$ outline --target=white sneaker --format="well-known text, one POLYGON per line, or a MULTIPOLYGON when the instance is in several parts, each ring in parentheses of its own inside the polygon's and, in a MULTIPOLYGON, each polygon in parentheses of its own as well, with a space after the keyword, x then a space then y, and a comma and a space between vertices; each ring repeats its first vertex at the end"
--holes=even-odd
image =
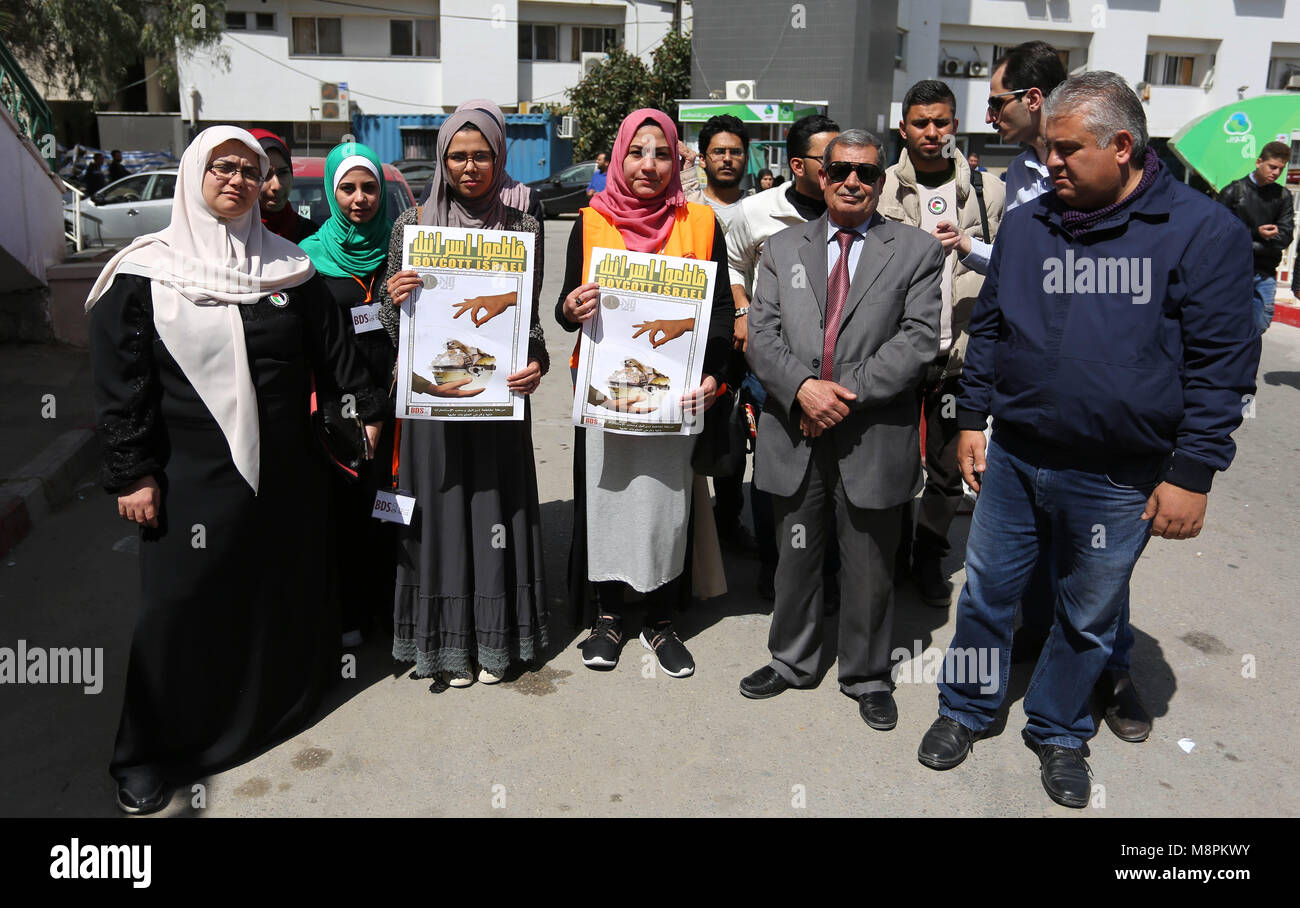
POLYGON ((342 634, 341 643, 342 648, 347 649, 359 647, 363 644, 363 637, 361 631, 355 629, 346 632, 342 634))
POLYGON ((499 683, 502 679, 501 677, 493 674, 484 668, 481 668, 478 674, 478 681, 484 684, 494 684, 499 683))
POLYGON ((474 680, 472 675, 468 672, 444 672, 443 676, 450 687, 459 688, 465 688, 472 685, 474 680))

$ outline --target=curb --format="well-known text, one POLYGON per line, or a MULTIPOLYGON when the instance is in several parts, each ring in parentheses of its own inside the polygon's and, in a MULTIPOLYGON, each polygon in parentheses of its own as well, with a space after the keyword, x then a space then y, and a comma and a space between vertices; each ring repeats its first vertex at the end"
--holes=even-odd
POLYGON ((57 507, 71 499, 77 481, 97 463, 100 455, 98 441, 91 429, 75 429, 62 434, 17 472, 15 477, 0 486, 0 557, 7 554, 57 507))
POLYGON ((1300 327, 1300 307, 1287 305, 1279 305, 1275 304, 1274 315, 1274 322, 1300 327))

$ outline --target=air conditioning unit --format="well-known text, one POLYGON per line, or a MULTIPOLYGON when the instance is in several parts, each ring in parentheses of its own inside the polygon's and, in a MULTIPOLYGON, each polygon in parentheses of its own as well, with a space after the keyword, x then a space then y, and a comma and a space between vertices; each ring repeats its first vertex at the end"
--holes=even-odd
POLYGON ((756 80, 733 80, 725 82, 725 96, 727 100, 750 101, 756 97, 756 80))
POLYGON ((319 119, 329 121, 348 121, 350 117, 347 83, 326 83, 322 82, 320 88, 319 119))
POLYGON ((576 137, 576 119, 572 116, 562 116, 557 134, 557 138, 568 139, 572 139, 576 137))
POLYGON ((958 76, 962 75, 964 66, 962 61, 954 59, 948 59, 941 62, 940 71, 942 75, 950 77, 958 76))
POLYGON ((1200 84, 1201 90, 1209 92, 1212 88, 1214 83, 1215 67, 1211 66, 1207 70, 1200 84))
POLYGON ((595 52, 582 52, 580 58, 583 77, 587 76, 597 65, 602 64, 608 59, 608 54, 595 52))
POLYGON ((987 78, 990 73, 990 68, 989 64, 981 61, 975 61, 968 64, 967 69, 967 76, 974 78, 987 78))
POLYGON ((1285 86, 1285 89, 1291 91, 1300 91, 1300 73, 1294 73, 1289 77, 1285 86))

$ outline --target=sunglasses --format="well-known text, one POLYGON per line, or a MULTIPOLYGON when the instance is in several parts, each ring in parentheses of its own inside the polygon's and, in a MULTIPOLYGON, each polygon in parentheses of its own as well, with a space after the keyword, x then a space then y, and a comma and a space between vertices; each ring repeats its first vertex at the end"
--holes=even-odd
POLYGON ((987 105, 990 112, 995 116, 999 114, 1004 105, 1018 96, 1027 92, 1032 89, 1020 89, 989 96, 987 105))
POLYGON ((877 164, 863 163, 854 163, 846 161, 834 161, 823 168, 831 183, 840 183, 847 179, 850 173, 856 173, 861 183, 866 184, 875 184, 883 175, 884 171, 877 164))

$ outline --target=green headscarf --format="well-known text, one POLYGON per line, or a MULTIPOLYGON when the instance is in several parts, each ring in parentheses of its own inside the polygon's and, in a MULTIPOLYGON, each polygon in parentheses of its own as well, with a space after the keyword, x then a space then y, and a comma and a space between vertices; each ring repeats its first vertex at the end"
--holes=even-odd
POLYGON ((387 210, 387 195, 382 165, 374 151, 364 144, 349 142, 338 145, 330 151, 326 159, 324 189, 331 215, 320 230, 299 244, 321 274, 331 277, 364 276, 377 268, 386 257, 393 225, 387 210), (337 181, 354 167, 368 165, 379 182, 380 198, 375 216, 361 225, 353 224, 341 210, 335 196, 337 181))

